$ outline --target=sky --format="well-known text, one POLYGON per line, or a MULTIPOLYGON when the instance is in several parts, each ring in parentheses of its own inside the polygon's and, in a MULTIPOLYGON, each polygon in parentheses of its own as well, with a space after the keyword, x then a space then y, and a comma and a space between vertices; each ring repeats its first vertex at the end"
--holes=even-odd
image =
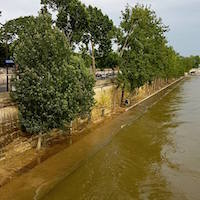
MULTIPOLYGON (((127 4, 132 5, 138 3, 142 3, 146 5, 150 5, 152 9, 156 11, 157 15, 162 18, 164 24, 169 25, 170 29, 169 33, 167 33, 167 37, 170 45, 172 45, 177 52, 184 56, 195 55, 200 55, 200 0, 83 0, 81 1, 87 5, 90 4, 98 7, 112 19, 116 25, 119 25, 120 21, 121 12, 127 4)), ((0 22, 3 23, 8 20, 22 16, 33 15, 37 15, 38 11, 40 8, 40 0, 0 0, 0 11, 2 11, 2 15, 0 18, 0 22)))

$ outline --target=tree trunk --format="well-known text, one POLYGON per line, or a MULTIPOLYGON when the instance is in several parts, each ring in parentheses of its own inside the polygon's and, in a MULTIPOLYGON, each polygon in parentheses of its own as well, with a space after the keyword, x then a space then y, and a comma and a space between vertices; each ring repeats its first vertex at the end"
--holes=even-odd
POLYGON ((91 41, 92 51, 92 69, 94 77, 96 73, 96 69, 95 56, 95 52, 94 45, 93 41, 91 41))
POLYGON ((122 88, 121 101, 121 106, 123 106, 124 102, 124 98, 125 90, 125 86, 124 84, 122 88))
POLYGON ((40 151, 41 150, 42 142, 42 133, 39 133, 37 145, 37 151, 40 151))
POLYGON ((114 113, 115 112, 116 98, 117 89, 113 86, 113 93, 112 106, 112 112, 114 113))
POLYGON ((70 124, 70 135, 74 134, 73 133, 73 121, 71 121, 70 124))
POLYGON ((90 114, 89 112, 88 117, 87 123, 89 124, 91 121, 91 112, 90 114))

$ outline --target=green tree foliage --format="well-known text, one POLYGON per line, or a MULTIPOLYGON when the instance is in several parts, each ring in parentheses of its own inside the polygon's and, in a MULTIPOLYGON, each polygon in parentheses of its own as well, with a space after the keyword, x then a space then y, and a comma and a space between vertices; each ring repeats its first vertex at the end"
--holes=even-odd
POLYGON ((177 78, 184 75, 185 69, 184 65, 183 65, 181 56, 175 52, 175 51, 172 47, 168 47, 166 46, 164 50, 165 51, 163 57, 164 59, 162 63, 163 69, 161 78, 165 78, 168 79, 173 78, 177 78))
POLYGON ((192 56, 188 57, 182 57, 182 62, 183 66, 187 67, 186 68, 186 71, 188 71, 192 68, 196 68, 200 67, 200 56, 192 56))
POLYGON ((4 62, 6 58, 6 49, 5 44, 1 43, 0 44, 0 67, 3 67, 4 66, 4 62))
POLYGON ((20 32, 25 32, 28 27, 29 27, 30 23, 30 22, 34 20, 34 17, 32 16, 29 16, 25 17, 20 17, 16 19, 11 20, 2 25, 0 29, 0 50, 1 54, 0 55, 1 65, 6 58, 6 57, 10 58, 13 54, 13 49, 14 47, 17 43, 20 32))
POLYGON ((71 46, 80 43, 88 25, 87 17, 88 19, 86 8, 84 4, 83 4, 78 0, 41 0, 42 4, 47 5, 54 10, 58 12, 57 17, 56 23, 59 28, 64 31, 65 34, 71 46))
POLYGON ((120 54, 122 58, 120 66, 120 72, 118 78, 119 85, 123 86, 122 87, 122 103, 125 87, 130 91, 134 91, 134 89, 142 86, 146 83, 151 83, 154 79, 161 78, 167 78, 165 79, 176 77, 183 75, 186 69, 183 63, 183 59, 170 47, 168 47, 166 38, 165 37, 165 32, 168 31, 168 27, 163 24, 161 19, 157 17, 155 12, 148 7, 141 5, 137 5, 131 8, 132 7, 127 6, 124 12, 122 12, 122 19, 119 30, 118 35, 118 41, 120 48, 120 54))
POLYGON ((4 24, 4 29, 6 30, 7 38, 8 42, 12 44, 13 42, 17 40, 19 35, 20 35, 21 32, 25 32, 28 28, 30 25, 33 20, 34 22, 34 17, 32 16, 27 16, 25 17, 20 17, 9 21, 4 24))
POLYGON ((87 8, 88 16, 88 25, 86 34, 83 41, 87 48, 88 50, 88 46, 91 45, 92 65, 93 71, 95 74, 96 64, 96 58, 101 59, 103 59, 109 56, 109 55, 112 51, 112 42, 114 27, 112 20, 110 20, 108 16, 103 14, 101 10, 95 7, 90 6, 87 8))
POLYGON ((12 95, 18 104, 19 110, 19 118, 23 129, 30 133, 40 133, 48 131, 54 128, 62 127, 65 123, 69 123, 77 117, 81 117, 89 114, 93 105, 94 101, 93 97, 94 93, 93 91, 94 81, 85 66, 83 61, 72 53, 70 49, 69 44, 64 34, 60 30, 55 27, 52 27, 51 18, 48 14, 40 14, 39 16, 31 21, 25 31, 20 33, 14 56, 19 66, 19 72, 18 77, 13 82, 16 89, 12 94, 12 95))
POLYGON ((194 61, 194 68, 196 68, 200 67, 200 56, 195 56, 193 57, 194 61))
POLYGON ((112 20, 110 20, 108 16, 104 14, 101 10, 96 7, 89 6, 87 7, 78 0, 42 0, 42 3, 57 11, 58 12, 57 17, 56 23, 59 28, 63 30, 69 41, 71 46, 74 47, 74 44, 79 46, 83 53, 87 52, 87 54, 91 56, 91 59, 94 73, 96 65, 95 59, 102 60, 108 57, 112 51, 112 40, 114 31, 114 26, 112 20))
POLYGON ((18 40, 18 38, 21 32, 25 32, 28 28, 30 25, 30 24, 34 19, 34 17, 32 16, 29 16, 25 17, 21 17, 11 20, 7 22, 3 25, 3 32, 2 36, 4 45, 6 50, 7 57, 9 58, 13 56, 13 50, 17 44, 18 40))
MULTIPOLYGON (((3 34, 4 30, 1 24, 0 25, 0 67, 3 67, 4 63, 4 61, 6 58, 6 47, 4 41, 3 34)), ((1 16, 1 10, 0 12, 0 18, 1 16)))
POLYGON ((120 38, 119 43, 121 47, 122 57, 121 70, 122 74, 120 75, 124 76, 122 80, 125 78, 126 80, 126 84, 129 83, 128 86, 131 91, 147 82, 151 82, 162 70, 162 58, 160 54, 162 53, 162 48, 165 46, 166 42, 164 34, 168 28, 163 25, 161 19, 156 18, 155 12, 147 7, 137 5, 133 8, 127 7, 126 9, 122 14, 121 31, 123 35, 120 38))
POLYGON ((96 62, 97 60, 96 64, 97 68, 103 69, 107 68, 111 68, 113 69, 119 66, 120 64, 121 57, 120 57, 118 53, 112 52, 109 53, 102 57, 97 58, 99 57, 97 57, 96 62))

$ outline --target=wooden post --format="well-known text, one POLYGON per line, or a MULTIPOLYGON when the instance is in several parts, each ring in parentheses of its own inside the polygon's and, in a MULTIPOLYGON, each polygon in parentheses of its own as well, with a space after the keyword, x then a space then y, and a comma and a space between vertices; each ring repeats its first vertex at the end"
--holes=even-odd
POLYGON ((96 68, 95 57, 95 50, 93 41, 91 41, 92 51, 92 68, 94 76, 95 76, 96 72, 96 68))

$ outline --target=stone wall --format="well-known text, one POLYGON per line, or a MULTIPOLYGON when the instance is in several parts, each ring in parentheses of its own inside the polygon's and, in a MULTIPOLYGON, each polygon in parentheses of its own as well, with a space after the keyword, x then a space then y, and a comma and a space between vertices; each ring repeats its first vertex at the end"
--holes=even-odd
POLYGON ((18 133, 17 121, 18 123, 17 116, 17 108, 13 104, 10 98, 8 93, 1 93, 0 96, 0 160, 4 159, 5 157, 5 147, 18 137, 19 131, 18 133))
POLYGON ((117 89, 115 85, 111 83, 111 84, 103 86, 99 86, 94 88, 95 94, 95 99, 96 103, 92 111, 92 121, 97 121, 101 119, 102 117, 110 115, 116 111, 119 107, 120 101, 120 89, 117 89))
MULTIPOLYGON (((19 130, 18 119, 18 110, 15 104, 11 100, 8 93, 0 93, 0 160, 2 160, 18 153, 21 153, 29 149, 36 144, 36 138, 30 137, 29 138, 25 135, 19 130)), ((97 82, 95 89, 94 87, 95 95, 95 99, 96 103, 93 110, 90 122, 97 122, 103 119, 103 117, 111 114, 114 110, 112 102, 113 96, 113 92, 115 92, 115 86, 112 82, 112 80, 103 80, 97 82)), ((73 131, 77 131, 82 129, 88 121, 88 119, 82 120, 78 119, 73 122, 73 131)))
MULTIPOLYGON (((168 80, 159 79, 151 83, 150 85, 146 84, 142 87, 135 90, 134 93, 130 93, 126 91, 125 90, 125 94, 124 99, 128 99, 129 105, 125 106, 122 108, 120 107, 121 101, 121 93, 122 93, 121 89, 117 87, 113 80, 104 80, 98 81, 95 88, 94 87, 95 95, 95 100, 96 102, 94 107, 92 111, 91 119, 90 121, 94 123, 97 123, 103 120, 105 117, 110 116, 116 112, 126 110, 126 108, 132 105, 137 103, 143 99, 151 95, 162 88, 174 81, 174 79, 168 80)), ((88 121, 88 119, 82 120, 78 119, 73 122, 73 131, 77 131, 81 129, 88 121)))
MULTIPOLYGON (((0 96, 0 160, 4 159, 25 151, 32 148, 35 144, 37 138, 29 137, 28 139, 27 135, 23 135, 20 131, 18 127, 18 112, 17 108, 10 99, 8 93, 2 93, 0 96)), ((76 119, 73 123, 72 131, 79 131, 83 129, 90 121, 94 123, 102 121, 106 116, 110 116, 118 111, 122 111, 127 108, 120 108, 121 96, 121 89, 117 88, 113 81, 114 80, 107 80, 103 81, 98 81, 94 89, 95 93, 95 99, 96 103, 92 111, 90 120, 86 119, 76 119)), ((149 85, 145 85, 137 90, 131 94, 127 92, 125 94, 125 99, 129 99, 130 105, 136 103, 157 91, 173 81, 167 82, 164 80, 158 80, 149 85)))

